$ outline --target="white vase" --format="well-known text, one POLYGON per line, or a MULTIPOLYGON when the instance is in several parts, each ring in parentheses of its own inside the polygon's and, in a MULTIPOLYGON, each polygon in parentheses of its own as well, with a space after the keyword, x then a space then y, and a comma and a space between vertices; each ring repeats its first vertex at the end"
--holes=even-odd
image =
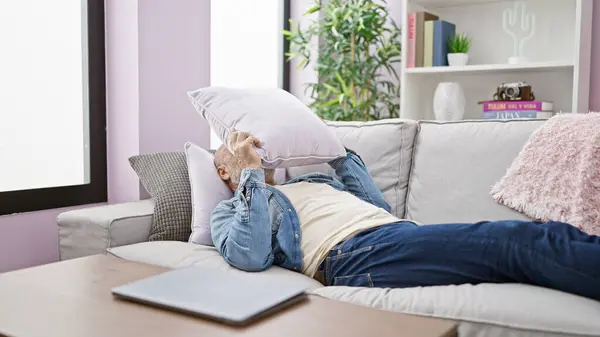
POLYGON ((463 66, 467 65, 468 61, 469 55, 465 53, 449 53, 448 55, 447 53, 448 62, 449 66, 463 66))
POLYGON ((460 84, 453 82, 440 82, 437 87, 434 95, 433 106, 434 113, 436 120, 445 121, 462 120, 465 112, 466 100, 464 92, 460 84))
POLYGON ((524 64, 528 63, 528 59, 526 57, 520 56, 512 56, 508 58, 508 63, 512 65, 524 64))

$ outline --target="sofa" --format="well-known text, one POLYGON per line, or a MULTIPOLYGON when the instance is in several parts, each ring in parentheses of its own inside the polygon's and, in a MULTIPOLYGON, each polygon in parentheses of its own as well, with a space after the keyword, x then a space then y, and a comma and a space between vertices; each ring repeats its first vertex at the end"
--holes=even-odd
MULTIPOLYGON (((425 224, 511 219, 527 219, 522 215, 493 201, 489 189, 506 171, 532 132, 543 124, 545 120, 483 120, 443 122, 390 119, 370 122, 328 122, 345 145, 361 155, 376 183, 398 217, 412 219, 425 224)), ((314 294, 328 298, 393 311, 459 321, 459 336, 536 336, 600 336, 600 302, 553 290, 524 284, 488 284, 391 289, 324 286, 315 280, 300 274, 274 266, 262 273, 285 282, 300 282, 314 294)), ((244 272, 227 265, 214 247, 176 241, 148 241, 153 211, 152 199, 64 212, 58 216, 60 259, 64 260, 95 254, 110 254, 120 258, 174 268, 203 265, 239 273, 244 272)), ((284 169, 287 179, 313 170, 333 174, 327 164, 284 169)))

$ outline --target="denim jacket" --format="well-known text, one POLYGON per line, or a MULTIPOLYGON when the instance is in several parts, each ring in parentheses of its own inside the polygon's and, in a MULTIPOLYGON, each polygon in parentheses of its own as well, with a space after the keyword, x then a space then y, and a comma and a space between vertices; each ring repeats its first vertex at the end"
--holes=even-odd
MULTIPOLYGON (((247 168, 242 171, 239 185, 232 199, 220 202, 213 212, 211 218, 211 233, 213 242, 223 257, 230 265, 245 271, 262 271, 274 264, 287 269, 300 272, 302 270, 301 231, 298 215, 288 198, 280 191, 265 183, 263 169, 247 168)), ((338 190, 346 191, 365 201, 390 212, 390 207, 384 199, 383 195, 373 181, 362 159, 353 150, 347 150, 347 155, 329 162, 339 179, 320 173, 311 173, 294 178, 284 184, 290 184, 302 181, 327 184, 338 190)))

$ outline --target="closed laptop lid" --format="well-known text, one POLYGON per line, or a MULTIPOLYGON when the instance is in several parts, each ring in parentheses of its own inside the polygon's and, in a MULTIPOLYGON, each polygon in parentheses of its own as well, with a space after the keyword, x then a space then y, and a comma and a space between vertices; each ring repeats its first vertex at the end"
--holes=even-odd
POLYGON ((116 296, 148 304, 199 315, 230 323, 244 323, 263 314, 270 312, 303 297, 307 286, 292 282, 285 283, 274 280, 259 273, 247 273, 236 270, 229 271, 199 266, 194 266, 170 271, 126 284, 112 289, 112 293, 116 296))

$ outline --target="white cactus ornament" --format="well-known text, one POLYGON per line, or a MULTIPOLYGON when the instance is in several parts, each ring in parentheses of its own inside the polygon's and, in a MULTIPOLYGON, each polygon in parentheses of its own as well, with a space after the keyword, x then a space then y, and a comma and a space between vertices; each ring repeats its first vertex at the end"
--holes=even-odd
POLYGON ((503 13, 503 30, 512 37, 514 42, 513 47, 513 55, 508 60, 509 64, 519 64, 526 63, 527 59, 523 54, 525 42, 531 39, 535 35, 536 29, 536 18, 534 13, 527 12, 525 1, 515 1, 513 8, 506 8, 503 13))

